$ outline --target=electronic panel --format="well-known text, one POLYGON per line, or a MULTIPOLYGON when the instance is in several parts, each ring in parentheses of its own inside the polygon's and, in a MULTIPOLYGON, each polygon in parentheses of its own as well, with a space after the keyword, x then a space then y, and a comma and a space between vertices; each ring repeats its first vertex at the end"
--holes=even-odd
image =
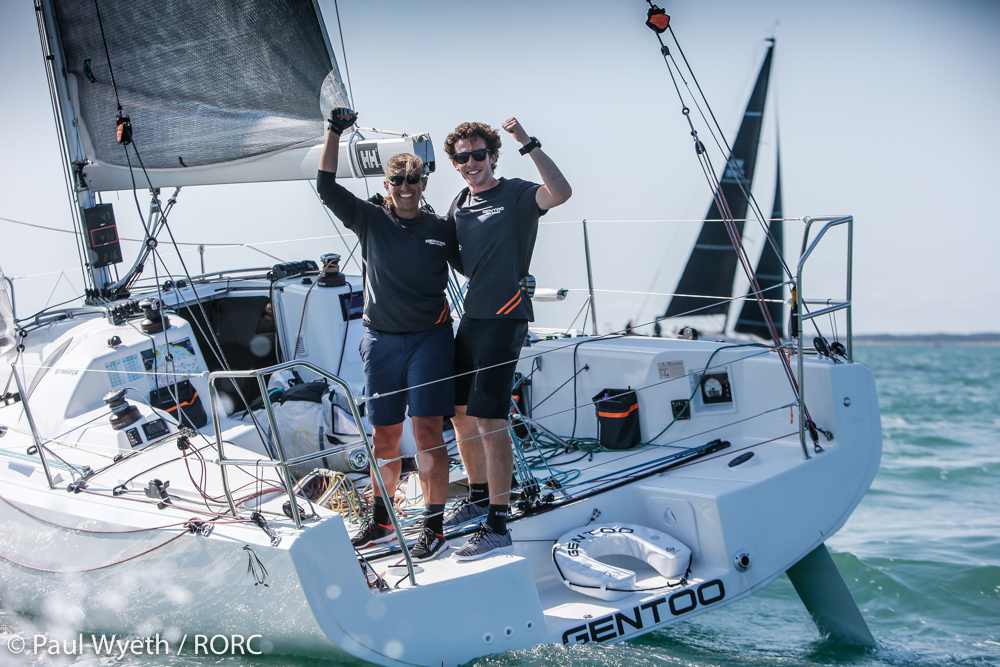
POLYGON ((94 268, 98 268, 122 262, 122 255, 112 204, 102 204, 91 208, 83 209, 85 232, 85 241, 87 246, 90 265, 94 268))

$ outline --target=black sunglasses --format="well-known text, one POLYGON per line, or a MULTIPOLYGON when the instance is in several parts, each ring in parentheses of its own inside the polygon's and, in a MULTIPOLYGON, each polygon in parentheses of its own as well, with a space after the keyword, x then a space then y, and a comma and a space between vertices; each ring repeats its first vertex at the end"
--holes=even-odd
POLYGON ((417 184, 423 177, 420 173, 413 174, 407 174, 405 177, 400 174, 395 174, 387 177, 387 181, 394 186, 400 186, 404 181, 411 185, 417 184))
POLYGON ((469 160, 470 157, 478 161, 484 161, 489 153, 488 149, 478 149, 470 152, 462 152, 456 153, 453 157, 454 161, 459 164, 466 164, 469 160))

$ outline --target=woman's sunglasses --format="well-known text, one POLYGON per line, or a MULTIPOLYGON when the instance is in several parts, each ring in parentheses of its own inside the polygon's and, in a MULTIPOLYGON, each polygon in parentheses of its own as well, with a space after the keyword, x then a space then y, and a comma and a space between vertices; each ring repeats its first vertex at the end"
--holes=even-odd
POLYGON ((459 164, 466 164, 469 160, 470 157, 478 161, 484 161, 489 153, 488 149, 478 149, 470 152, 462 152, 456 153, 453 157, 454 161, 459 164))
POLYGON ((423 177, 420 173, 408 174, 405 177, 400 174, 395 174, 387 177, 387 181, 394 186, 400 186, 404 181, 411 185, 417 184, 423 177))

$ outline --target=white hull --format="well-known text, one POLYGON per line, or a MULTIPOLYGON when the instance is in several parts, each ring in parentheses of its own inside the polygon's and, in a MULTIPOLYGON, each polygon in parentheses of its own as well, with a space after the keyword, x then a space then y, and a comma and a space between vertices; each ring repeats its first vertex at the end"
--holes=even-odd
MULTIPOLYGON (((386 545, 357 553, 350 543, 364 509, 352 481, 367 485, 366 475, 344 469, 373 456, 354 397, 365 392, 360 357, 362 281, 328 266, 322 281, 305 262, 276 265, 268 272, 178 278, 141 290, 132 271, 113 280, 121 249, 113 215, 95 205, 103 189, 314 178, 322 116, 312 119, 315 96, 335 107, 347 100, 316 5, 305 1, 229 12, 191 1, 163 7, 119 1, 97 13, 78 3, 43 0, 39 13, 47 68, 87 262, 90 307, 17 320, 0 279, 0 598, 6 611, 30 613, 54 640, 95 633, 164 638, 177 650, 191 637, 238 636, 256 651, 338 658, 347 655, 383 665, 458 665, 484 655, 541 644, 614 643, 699 614, 750 595, 799 562, 821 563, 822 542, 842 526, 876 474, 881 450, 879 413, 872 373, 862 366, 809 355, 759 346, 640 337, 547 339, 524 348, 518 367, 528 423, 538 436, 514 446, 518 484, 509 521, 514 552, 465 563, 445 557, 407 569, 408 551, 386 545), (670 574, 619 554, 593 566, 605 578, 597 592, 552 563, 557 540, 580 558, 573 531, 617 530, 623 526, 671 548, 681 564, 670 574), (297 495, 292 477, 322 464, 328 489, 345 491, 334 512, 297 495), (121 148, 105 132, 103 110, 123 90, 118 139, 147 155, 150 169, 113 167, 121 148), (266 383, 294 361, 306 382, 323 376, 331 385, 306 385, 297 401, 266 383), (638 408, 600 414, 595 409, 624 387, 635 390, 638 408), (182 36, 137 28, 150 12, 174 12, 162 24, 182 36), (827 438, 815 447, 799 434, 806 410, 827 438), (164 329, 149 302, 144 314, 129 298, 156 297, 169 312, 164 329), (640 428, 626 442, 607 434, 632 421, 640 428), (632 579, 624 590, 613 575, 627 569, 632 579), (267 58, 265 69, 244 66, 267 58)), ((390 155, 412 150, 434 165, 430 137, 420 134, 363 142, 354 134, 341 143, 340 176, 380 176, 390 155)), ((147 227, 163 249, 173 197, 150 213, 147 227)), ((421 506, 418 502, 393 520, 398 536, 415 540, 421 506)), ((834 603, 821 594, 811 610, 837 621, 852 604, 847 593, 834 603)), ((802 565, 791 570, 803 587, 837 578, 802 565)), ((453 548, 465 542, 473 529, 458 528, 445 534, 453 548)), ((809 317, 850 306, 850 261, 846 299, 809 317)), ((462 291, 453 284, 448 295, 457 311, 462 291)), ((158 260, 151 252, 137 257, 135 267, 158 260)))
MULTIPOLYGON (((37 454, 25 454, 34 442, 21 403, 0 407, 0 423, 8 428, 0 441, 0 515, 7 529, 0 538, 0 592, 6 609, 31 612, 66 632, 117 632, 139 636, 256 635, 266 651, 331 657, 346 653, 379 664, 456 665, 482 655, 546 643, 617 642, 735 601, 764 587, 840 528, 865 493, 877 469, 882 446, 873 374, 861 365, 810 359, 805 363, 807 400, 814 421, 835 436, 807 459, 798 438, 797 410, 777 354, 753 346, 718 351, 711 365, 728 373, 733 399, 728 405, 693 403, 691 420, 678 421, 654 443, 634 450, 595 452, 592 462, 575 451, 555 455, 548 461, 551 471, 579 471, 556 489, 544 488, 549 472, 534 472, 543 492, 535 507, 522 506, 511 522, 515 554, 462 563, 446 558, 422 564, 413 587, 404 572, 386 570, 401 559, 398 550, 371 549, 366 558, 391 586, 384 592, 369 587, 348 537, 357 527, 326 510, 299 529, 282 514, 283 492, 242 503, 236 523, 227 508, 213 438, 189 440, 203 450, 204 464, 178 450, 176 424, 166 438, 112 464, 113 454, 134 452, 121 430, 113 431, 100 398, 111 386, 105 364, 153 346, 132 321, 117 326, 100 317, 54 323, 32 333, 37 346, 26 349, 18 367, 39 436, 47 443, 56 488, 50 490, 37 454), (609 522, 631 522, 664 532, 688 546, 693 554, 690 574, 682 585, 638 592, 612 603, 568 589, 551 564, 554 541, 572 529, 609 522), (730 446, 664 472, 665 457, 719 438, 730 446), (73 475, 56 458, 95 470, 80 493, 66 492, 73 475), (170 482, 171 503, 161 508, 141 491, 154 479, 170 482), (280 540, 274 546, 264 530, 248 520, 257 509, 280 540), (246 570, 253 554, 267 570, 264 586, 246 570), (213 530, 186 532, 185 525, 196 516, 213 530), (745 451, 754 456, 733 468, 728 464, 745 451), (740 572, 734 559, 746 553, 750 566, 740 572), (114 350, 105 343, 114 334, 123 340, 114 350), (205 502, 192 480, 213 500, 205 502)), ((671 401, 692 395, 691 372, 701 371, 721 343, 627 337, 607 340, 567 339, 538 342, 525 350, 518 370, 531 376, 532 413, 538 425, 563 436, 596 436, 597 417, 588 399, 607 387, 637 387, 642 438, 650 439, 671 421, 671 401), (663 380, 659 374, 668 362, 683 362, 685 377, 663 380), (565 381, 582 368, 574 388, 565 381)), ((256 459, 264 449, 254 431, 237 419, 220 415, 228 458, 256 459)), ((231 467, 229 484, 238 498, 266 485, 231 467)), ((190 325, 172 314, 171 340, 194 338, 190 325)), ((636 571, 644 589, 664 584, 640 563, 636 571)), ((208 396, 206 377, 188 373, 200 395, 208 396)), ((208 367, 197 345, 188 372, 208 367)), ((145 424, 160 415, 134 399, 145 424)), ((453 547, 465 542, 467 531, 447 534, 453 547)), ((277 487, 277 472, 269 468, 256 470, 277 487)), ((150 378, 140 373, 131 383, 141 388, 150 378)), ((315 293, 316 300, 338 297, 331 291, 315 293)))

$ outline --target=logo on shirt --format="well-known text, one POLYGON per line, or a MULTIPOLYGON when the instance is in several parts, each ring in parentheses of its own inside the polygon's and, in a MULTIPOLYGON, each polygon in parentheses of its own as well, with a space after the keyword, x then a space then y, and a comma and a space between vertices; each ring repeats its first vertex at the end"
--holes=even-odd
POLYGON ((442 241, 434 239, 425 239, 425 243, 438 246, 442 246, 442 247, 446 245, 446 243, 442 241))
POLYGON ((500 213, 504 211, 504 207, 502 206, 500 207, 496 207, 484 210, 478 216, 478 220, 482 221, 491 216, 500 213))

